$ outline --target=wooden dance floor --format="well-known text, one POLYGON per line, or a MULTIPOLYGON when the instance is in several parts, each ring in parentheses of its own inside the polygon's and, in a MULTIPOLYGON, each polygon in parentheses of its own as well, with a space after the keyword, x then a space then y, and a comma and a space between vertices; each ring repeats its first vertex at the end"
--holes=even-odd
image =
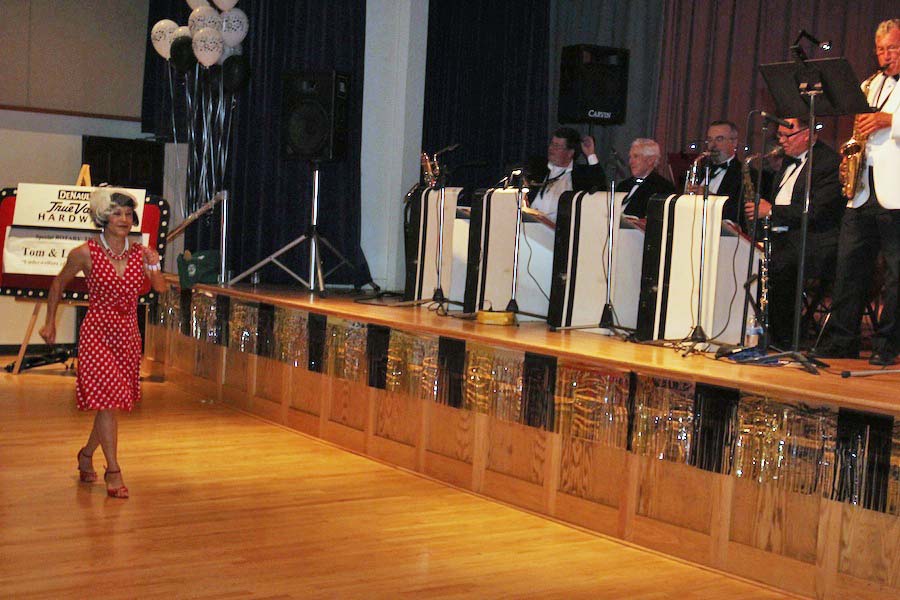
MULTIPOLYGON (((120 421, 120 461, 133 497, 126 501, 107 499, 102 484, 78 484, 74 457, 90 426, 91 416, 74 410, 74 381, 58 365, 15 376, 0 374, 0 419, 4 438, 0 448, 0 596, 19 598, 497 598, 706 598, 757 599, 786 597, 781 594, 573 528, 357 455, 219 403, 206 403, 172 384, 145 380, 143 405, 120 421)), ((102 470, 103 460, 98 452, 94 467, 102 470)))

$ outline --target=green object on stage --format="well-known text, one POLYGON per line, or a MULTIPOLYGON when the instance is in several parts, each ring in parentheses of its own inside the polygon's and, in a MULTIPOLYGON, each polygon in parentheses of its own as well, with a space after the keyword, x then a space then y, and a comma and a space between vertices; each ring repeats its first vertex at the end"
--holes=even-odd
POLYGON ((177 262, 180 285, 182 289, 188 289, 199 283, 218 284, 220 256, 217 250, 207 250, 193 253, 186 251, 177 257, 177 262))

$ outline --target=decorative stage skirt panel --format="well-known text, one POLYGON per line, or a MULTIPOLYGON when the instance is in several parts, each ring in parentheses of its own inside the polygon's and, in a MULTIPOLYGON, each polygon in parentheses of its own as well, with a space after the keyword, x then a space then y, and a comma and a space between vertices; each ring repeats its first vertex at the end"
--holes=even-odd
POLYGON ((190 325, 191 337, 200 341, 213 344, 220 344, 219 333, 217 307, 216 297, 211 294, 197 291, 193 293, 191 304, 191 321, 190 325))
POLYGON ((813 408, 800 404, 789 404, 752 394, 744 394, 738 407, 735 443, 733 447, 730 471, 735 477, 751 480, 759 484, 773 484, 789 492, 830 496, 833 479, 837 417, 837 412, 826 408, 813 408))
POLYGON ((243 353, 256 353, 258 341, 259 309, 258 303, 232 300, 230 308, 229 323, 229 338, 228 346, 229 350, 237 351, 243 353))
POLYGON ((327 320, 325 355, 325 374, 341 379, 353 382, 367 382, 368 376, 368 361, 366 352, 367 344, 367 327, 364 323, 332 317, 327 320))
POLYGON ((387 369, 385 389, 390 392, 403 394, 413 399, 435 401, 437 397, 438 381, 438 337, 414 334, 391 329, 387 360, 387 369))
POLYGON ((484 413, 502 420, 518 423, 523 423, 522 396, 522 385, 524 353, 520 351, 510 350, 475 344, 467 344, 466 353, 466 365, 465 408, 474 412, 484 413))
POLYGON ((630 447, 634 453, 684 464, 688 464, 694 440, 694 404, 695 384, 690 382, 638 375, 633 401, 634 422, 630 447))
POLYGON ((308 312, 280 307, 275 307, 274 341, 274 358, 293 367, 308 368, 308 312))
POLYGON ((628 373, 613 371, 592 365, 574 362, 561 361, 558 365, 556 376, 555 415, 554 431, 565 437, 577 438, 616 448, 627 449, 629 418, 629 395, 630 377, 628 373))

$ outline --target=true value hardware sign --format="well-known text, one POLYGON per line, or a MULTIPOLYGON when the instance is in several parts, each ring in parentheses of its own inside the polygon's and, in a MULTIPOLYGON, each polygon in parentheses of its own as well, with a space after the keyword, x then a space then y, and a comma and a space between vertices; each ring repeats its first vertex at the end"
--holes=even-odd
MULTIPOLYGON (((33 275, 56 275, 65 263, 69 252, 99 232, 91 219, 89 197, 94 187, 65 186, 42 184, 20 184, 18 188, 13 223, 7 230, 3 253, 3 273, 33 275)), ((126 189, 137 201, 136 211, 139 216, 143 213, 145 190, 126 189)), ((140 236, 140 228, 135 226, 131 234, 140 236)))

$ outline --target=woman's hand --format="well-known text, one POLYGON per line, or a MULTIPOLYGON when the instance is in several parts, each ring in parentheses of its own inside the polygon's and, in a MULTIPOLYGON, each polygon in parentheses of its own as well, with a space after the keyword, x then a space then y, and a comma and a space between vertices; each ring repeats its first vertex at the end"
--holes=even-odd
POLYGON ((55 323, 51 322, 47 322, 39 331, 39 334, 44 340, 48 345, 52 346, 55 344, 56 330, 55 323))
POLYGON ((145 264, 145 265, 150 266, 159 266, 160 262, 160 255, 154 250, 145 246, 141 248, 145 264))

